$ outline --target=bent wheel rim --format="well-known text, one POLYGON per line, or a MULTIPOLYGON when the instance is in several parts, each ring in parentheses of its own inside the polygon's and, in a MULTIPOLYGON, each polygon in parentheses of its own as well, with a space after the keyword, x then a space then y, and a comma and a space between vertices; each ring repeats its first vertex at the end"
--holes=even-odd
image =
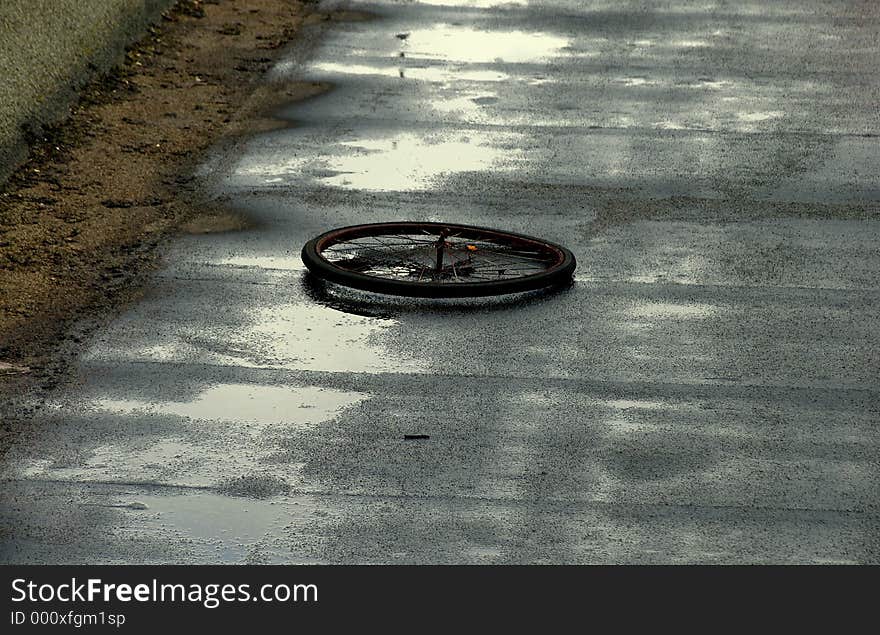
POLYGON ((347 286, 377 292, 428 297, 447 297, 503 294, 549 286, 571 278, 575 259, 569 250, 538 238, 487 228, 447 223, 398 222, 351 226, 329 231, 307 243, 303 250, 303 262, 316 275, 347 286))

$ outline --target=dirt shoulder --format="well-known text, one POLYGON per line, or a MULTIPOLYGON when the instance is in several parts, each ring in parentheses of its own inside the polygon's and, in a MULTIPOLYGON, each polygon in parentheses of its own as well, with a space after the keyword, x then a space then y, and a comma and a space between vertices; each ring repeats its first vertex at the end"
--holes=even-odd
MULTIPOLYGON (((68 120, 33 140, 30 160, 11 177, 0 194, 0 392, 16 392, 17 382, 50 381, 64 363, 64 351, 73 347, 102 317, 137 294, 137 279, 153 266, 156 245, 174 231, 217 231, 237 228, 238 219, 222 210, 206 210, 200 207, 191 172, 200 153, 222 136, 259 123, 259 113, 252 112, 257 82, 306 18, 310 20, 308 3, 290 0, 224 0, 217 2, 184 0, 168 11, 143 40, 128 49, 124 63, 87 86, 68 120)), ((277 86, 277 99, 295 99, 324 89, 314 84, 277 86)))

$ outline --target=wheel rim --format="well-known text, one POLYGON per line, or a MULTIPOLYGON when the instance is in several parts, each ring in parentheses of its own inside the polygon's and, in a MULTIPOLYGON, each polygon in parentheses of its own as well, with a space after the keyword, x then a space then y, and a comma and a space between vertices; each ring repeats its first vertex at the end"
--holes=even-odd
POLYGON ((565 258, 563 251, 554 245, 528 237, 493 230, 448 224, 399 223, 356 227, 330 232, 317 241, 316 252, 325 262, 342 271, 375 280, 409 285, 441 285, 452 288, 459 286, 488 286, 518 281, 545 275, 561 265, 565 258))

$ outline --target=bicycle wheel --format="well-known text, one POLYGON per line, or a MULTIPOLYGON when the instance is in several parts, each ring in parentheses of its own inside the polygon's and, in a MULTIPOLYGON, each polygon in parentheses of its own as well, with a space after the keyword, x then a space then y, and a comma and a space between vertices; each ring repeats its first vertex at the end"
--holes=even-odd
POLYGON ((359 289, 389 294, 422 297, 458 297, 505 294, 534 290, 570 281, 576 265, 574 256, 568 249, 537 238, 486 228, 447 223, 407 222, 391 222, 351 226, 332 230, 309 241, 302 250, 302 261, 313 274, 339 284, 359 289))

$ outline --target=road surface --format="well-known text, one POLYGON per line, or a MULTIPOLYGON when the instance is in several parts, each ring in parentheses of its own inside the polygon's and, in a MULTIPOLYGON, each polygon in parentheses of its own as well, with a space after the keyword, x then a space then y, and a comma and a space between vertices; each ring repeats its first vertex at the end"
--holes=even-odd
POLYGON ((869 2, 511 2, 435 0, 339 4, 377 17, 313 25, 269 77, 329 82, 332 90, 282 111, 290 127, 253 136, 208 158, 199 172, 216 200, 244 210, 255 225, 245 232, 183 237, 173 243, 144 298, 93 340, 78 363, 78 380, 55 394, 4 459, 2 562, 156 563, 877 563, 880 559, 878 442, 880 311, 878 84, 880 12, 869 2), (306 277, 298 253, 305 240, 334 226, 394 219, 443 220, 506 228, 566 244, 580 262, 574 286, 559 293, 463 302, 397 301, 320 285, 306 277))

